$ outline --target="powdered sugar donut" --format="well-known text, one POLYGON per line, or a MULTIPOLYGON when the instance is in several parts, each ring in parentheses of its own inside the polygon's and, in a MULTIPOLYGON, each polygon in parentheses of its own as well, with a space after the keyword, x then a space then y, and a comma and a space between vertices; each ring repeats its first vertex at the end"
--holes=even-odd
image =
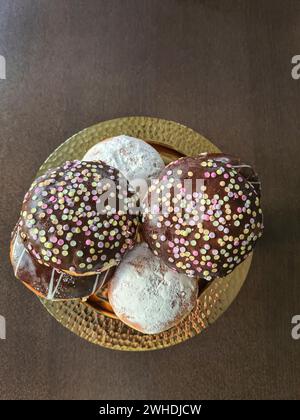
POLYGON ((159 333, 168 329, 175 325, 189 314, 196 303, 198 292, 198 284, 196 280, 174 271, 170 269, 157 257, 152 253, 146 243, 142 243, 135 246, 125 257, 121 263, 117 268, 110 282, 108 294, 110 303, 115 312, 124 323, 137 330, 147 334, 152 334, 159 333))
POLYGON ((86 153, 82 160, 87 161, 95 161, 100 160, 119 170, 130 181, 137 179, 144 179, 149 183, 150 179, 157 178, 159 174, 165 166, 163 161, 158 152, 150 145, 143 140, 125 135, 121 135, 103 141, 95 145, 90 149, 86 153))

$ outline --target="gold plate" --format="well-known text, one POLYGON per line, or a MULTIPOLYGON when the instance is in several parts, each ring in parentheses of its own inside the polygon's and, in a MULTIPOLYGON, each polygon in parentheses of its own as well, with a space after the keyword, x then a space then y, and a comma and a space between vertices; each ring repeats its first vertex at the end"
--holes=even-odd
MULTIPOLYGON (((40 298, 41 302, 53 317, 67 328, 88 341, 108 348, 122 350, 141 351, 159 349, 180 343, 198 334, 217 319, 230 305, 238 293, 244 282, 250 267, 252 258, 252 254, 229 275, 215 280, 206 287, 199 297, 196 306, 189 316, 176 326, 160 334, 146 335, 132 329, 117 319, 106 304, 103 308, 95 306, 95 301, 85 302, 79 300, 61 301, 49 301, 40 298)), ((47 169, 58 166, 67 160, 82 159, 87 150, 100 141, 121 134, 125 134, 142 139, 152 144, 159 152, 166 163, 184 155, 196 155, 202 152, 218 152, 219 150, 213 143, 191 129, 178 123, 155 118, 143 117, 125 117, 99 123, 80 132, 71 137, 55 150, 43 164, 37 175, 42 175, 47 169)))

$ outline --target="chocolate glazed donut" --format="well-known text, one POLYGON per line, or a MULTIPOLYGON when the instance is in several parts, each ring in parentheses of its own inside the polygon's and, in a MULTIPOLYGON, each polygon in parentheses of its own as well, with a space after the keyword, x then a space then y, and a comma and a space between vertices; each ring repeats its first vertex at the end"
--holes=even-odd
POLYGON ((39 264, 32 256, 25 247, 21 239, 19 231, 21 229, 17 226, 13 232, 10 251, 10 256, 15 275, 25 286, 40 297, 50 300, 61 300, 81 298, 85 298, 95 293, 107 283, 111 275, 111 270, 91 276, 79 276, 73 277, 54 268, 50 268, 44 265, 39 264))
POLYGON ((160 256, 165 263, 170 267, 189 276, 202 278, 209 281, 216 277, 222 277, 228 274, 249 255, 258 239, 262 235, 263 225, 263 218, 260 206, 260 184, 257 176, 251 167, 241 162, 238 158, 222 154, 205 154, 195 157, 185 157, 169 164, 162 172, 158 181, 151 186, 143 203, 142 218, 142 230, 143 236, 155 254, 160 256), (150 201, 155 197, 154 206, 150 201))
POLYGON ((87 162, 73 161, 66 162, 63 166, 50 170, 43 176, 35 180, 24 198, 21 214, 22 224, 20 234, 26 248, 39 263, 66 273, 73 276, 82 276, 96 274, 118 264, 127 250, 131 248, 135 240, 137 221, 137 217, 129 212, 134 205, 134 192, 127 181, 119 171, 100 161, 94 162, 87 162), (111 200, 115 200, 115 204, 111 205, 111 200))

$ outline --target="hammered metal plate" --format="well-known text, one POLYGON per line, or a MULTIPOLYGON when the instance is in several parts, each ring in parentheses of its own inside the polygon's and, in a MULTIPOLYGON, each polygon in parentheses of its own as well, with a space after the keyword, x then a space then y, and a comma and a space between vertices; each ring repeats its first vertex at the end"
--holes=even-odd
MULTIPOLYGON (((59 302, 53 302, 43 299, 39 299, 52 316, 64 326, 81 337, 95 344, 114 349, 132 351, 140 351, 160 349, 180 343, 198 334, 217 319, 230 305, 238 293, 244 282, 251 264, 252 256, 251 255, 229 275, 224 278, 216 279, 204 290, 198 299, 196 306, 189 316, 176 326, 160 334, 146 335, 132 329, 119 320, 106 315, 101 309, 97 310, 88 303, 78 300, 59 302)), ((205 138, 191 129, 175 122, 155 118, 143 117, 126 117, 103 122, 88 128, 71 137, 52 153, 42 166, 37 175, 42 175, 47 169, 61 165, 65 160, 81 159, 89 148, 101 140, 121 134, 125 134, 140 138, 152 144, 160 153, 166 163, 184 155, 196 155, 202 152, 219 152, 218 148, 205 138)))

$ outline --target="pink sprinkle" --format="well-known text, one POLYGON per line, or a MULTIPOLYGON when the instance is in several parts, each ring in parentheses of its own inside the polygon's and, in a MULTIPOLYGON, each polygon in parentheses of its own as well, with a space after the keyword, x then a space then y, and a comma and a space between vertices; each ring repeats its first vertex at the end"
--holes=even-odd
POLYGON ((85 243, 88 247, 91 243, 91 240, 89 239, 87 239, 85 243))
POLYGON ((209 172, 205 172, 204 175, 207 179, 208 178, 210 177, 210 173, 209 172))
POLYGON ((76 223, 77 226, 81 226, 82 225, 82 221, 80 220, 79 219, 76 223))
POLYGON ((160 211, 160 209, 158 205, 156 203, 154 206, 153 204, 153 209, 152 210, 154 214, 158 214, 160 211))
POLYGON ((224 178, 227 179, 229 178, 229 174, 225 173, 224 174, 224 178))
POLYGON ((85 233, 86 236, 89 236, 91 233, 90 229, 89 231, 88 229, 85 233))
POLYGON ((214 172, 212 172, 211 175, 212 178, 215 178, 216 177, 216 173, 214 172))
POLYGON ((50 242, 55 243, 56 243, 58 239, 57 238, 56 236, 52 236, 51 238, 50 236, 50 242))
POLYGON ((49 215, 53 213, 53 210, 49 208, 48 208, 46 212, 48 213, 46 214, 50 214, 49 215))
POLYGON ((174 243, 170 241, 169 240, 168 245, 171 249, 172 248, 174 247, 174 243))
POLYGON ((208 214, 203 214, 202 217, 203 220, 209 221, 210 219, 208 214))
POLYGON ((198 252, 199 251, 195 250, 192 252, 194 256, 198 256, 198 252))
POLYGON ((63 239, 59 239, 57 243, 58 243, 59 246, 62 246, 64 244, 64 240, 63 239))

